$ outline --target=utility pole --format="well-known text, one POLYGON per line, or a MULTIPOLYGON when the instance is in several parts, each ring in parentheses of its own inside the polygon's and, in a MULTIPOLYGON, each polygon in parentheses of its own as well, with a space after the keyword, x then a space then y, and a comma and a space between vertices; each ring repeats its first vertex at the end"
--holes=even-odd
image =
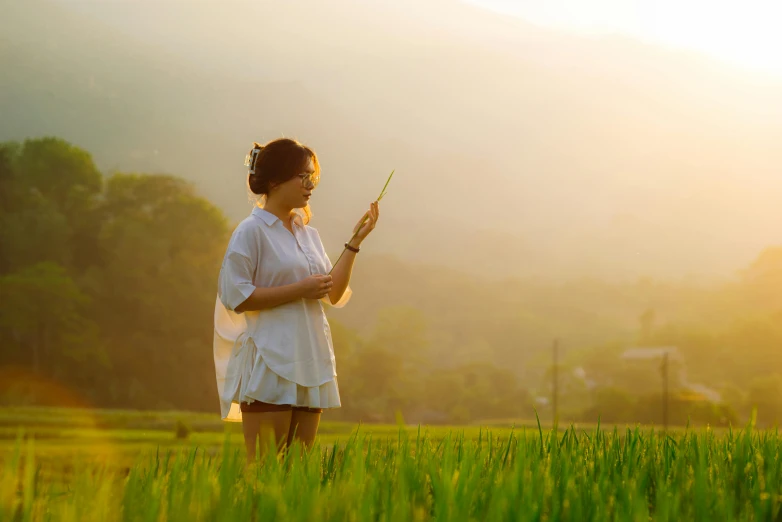
POLYGON ((663 418, 664 432, 667 432, 668 428, 668 409, 669 377, 669 355, 667 351, 663 355, 663 361, 661 369, 663 380, 663 418))
POLYGON ((552 376, 553 380, 552 387, 552 404, 553 418, 552 420, 555 427, 558 423, 558 361, 559 339, 555 339, 552 347, 553 369, 552 376))

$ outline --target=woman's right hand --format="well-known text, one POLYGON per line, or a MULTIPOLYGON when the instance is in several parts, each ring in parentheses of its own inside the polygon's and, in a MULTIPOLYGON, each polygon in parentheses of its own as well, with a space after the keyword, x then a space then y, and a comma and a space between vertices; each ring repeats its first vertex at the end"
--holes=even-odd
POLYGON ((303 298, 308 299, 320 299, 326 296, 331 291, 333 284, 331 275, 327 275, 315 274, 316 275, 311 275, 300 281, 300 283, 303 298))

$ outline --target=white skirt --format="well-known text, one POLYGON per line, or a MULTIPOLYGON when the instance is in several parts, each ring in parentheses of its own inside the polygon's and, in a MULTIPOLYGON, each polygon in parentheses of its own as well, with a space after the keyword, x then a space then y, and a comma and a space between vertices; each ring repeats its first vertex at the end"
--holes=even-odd
POLYGON ((258 353, 247 383, 242 383, 240 402, 251 403, 255 401, 259 401, 270 404, 289 405, 300 407, 318 408, 327 409, 341 407, 338 385, 336 378, 319 386, 307 387, 295 383, 280 376, 270 369, 258 353))

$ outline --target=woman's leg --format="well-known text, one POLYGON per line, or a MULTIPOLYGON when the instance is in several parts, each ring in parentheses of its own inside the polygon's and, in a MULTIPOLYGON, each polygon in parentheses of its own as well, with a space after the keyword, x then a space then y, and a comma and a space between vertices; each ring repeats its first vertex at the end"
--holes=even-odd
POLYGON ((287 440, 288 447, 292 444, 294 439, 300 441, 307 450, 313 445, 318 430, 321 413, 298 409, 293 409, 287 440))
POLYGON ((242 419, 244 436, 247 453, 247 462, 251 463, 255 460, 256 450, 256 445, 260 440, 259 456, 262 460, 271 444, 276 445, 278 453, 288 441, 288 432, 291 425, 292 413, 289 409, 288 411, 266 412, 242 412, 242 419))

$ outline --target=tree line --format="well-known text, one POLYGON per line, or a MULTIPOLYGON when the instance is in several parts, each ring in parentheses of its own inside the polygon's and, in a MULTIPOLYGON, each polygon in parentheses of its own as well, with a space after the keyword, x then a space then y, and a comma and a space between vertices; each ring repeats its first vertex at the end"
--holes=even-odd
MULTIPOLYGON (((5 405, 61 403, 63 397, 49 390, 65 390, 82 405, 117 408, 218 411, 212 355, 212 319, 218 270, 232 228, 223 213, 183 180, 171 175, 118 172, 103 176, 87 152, 63 140, 49 137, 0 144, 0 295, 0 374, 0 400, 5 405)), ((340 367, 340 381, 346 406, 338 418, 383 420, 412 406, 423 410, 431 402, 431 417, 464 421, 488 413, 499 416, 514 415, 525 396, 511 373, 487 365, 430 374, 409 357, 404 363, 398 355, 424 343, 425 330, 419 323, 417 338, 410 323, 401 331, 393 324, 379 324, 376 334, 363 341, 355 332, 332 320, 340 367), (486 394, 462 394, 461 375, 471 375, 475 385, 486 388, 486 394), (420 401, 420 394, 433 396, 431 401, 420 401)), ((400 318, 406 323, 418 317, 414 313, 400 318)))
MULTIPOLYGON (((643 313, 636 329, 620 328, 605 318, 617 313, 618 296, 640 291, 633 285, 600 293, 592 283, 559 287, 487 285, 472 281, 460 287, 460 303, 446 295, 451 285, 432 274, 420 303, 403 300, 370 274, 383 273, 382 261, 363 260, 357 271, 357 299, 366 299, 359 310, 330 311, 343 408, 329 414, 333 419, 393 422, 399 413, 410 422, 461 423, 490 419, 527 419, 551 414, 540 398, 550 396, 550 364, 545 351, 519 350, 562 331, 579 348, 566 353, 560 364, 562 421, 660 422, 659 372, 653 367, 629 367, 620 357, 627 345, 679 347, 690 379, 718 389, 721 401, 694 400, 675 390, 671 405, 671 422, 735 423, 745 421, 756 408, 759 422, 770 424, 782 419, 782 378, 772 370, 782 359, 782 248, 769 248, 733 282, 716 288, 667 290, 656 293, 665 321, 656 324, 654 310, 643 313), (363 272, 363 262, 380 263, 363 272), (344 313, 356 313, 358 323, 344 313)), ((104 408, 218 410, 212 355, 212 318, 218 270, 232 226, 222 212, 184 180, 173 175, 127 172, 100 173, 89 153, 59 138, 47 137, 0 145, 0 405, 71 403, 104 408)))

